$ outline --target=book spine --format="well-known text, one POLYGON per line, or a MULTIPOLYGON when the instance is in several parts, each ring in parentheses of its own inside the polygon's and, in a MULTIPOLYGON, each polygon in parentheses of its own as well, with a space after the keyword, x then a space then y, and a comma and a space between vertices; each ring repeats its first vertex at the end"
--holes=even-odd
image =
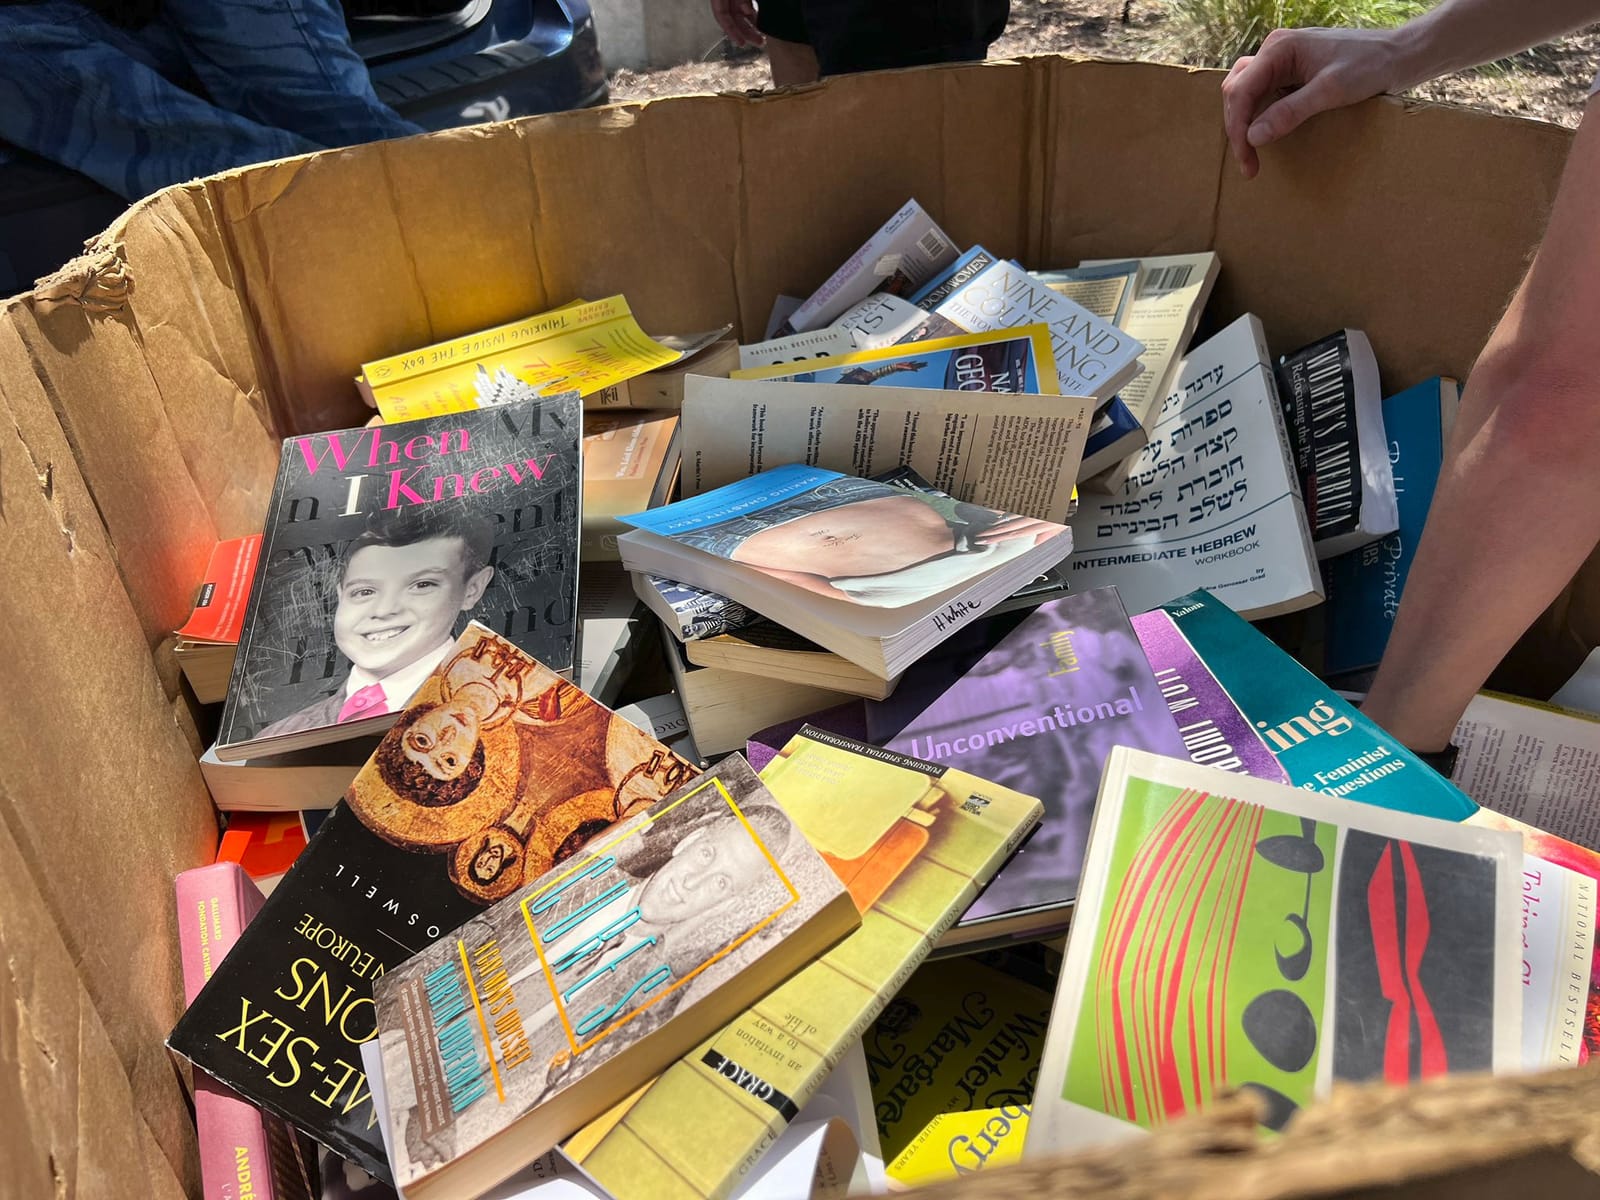
MULTIPOLYGON (((195 1072, 195 1113, 201 1160, 202 1194, 209 1200, 235 1200, 242 1196, 255 1196, 262 1200, 288 1200, 274 1181, 271 1120, 223 1084, 199 1071, 195 1072)), ((191 1002, 260 906, 260 895, 241 868, 228 862, 181 873, 176 880, 180 945, 186 1003, 191 1002)))

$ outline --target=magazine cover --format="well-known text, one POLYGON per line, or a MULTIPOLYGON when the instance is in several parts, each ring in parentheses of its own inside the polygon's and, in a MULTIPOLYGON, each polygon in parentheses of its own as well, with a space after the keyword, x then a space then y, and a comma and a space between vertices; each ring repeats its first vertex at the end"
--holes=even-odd
POLYGON ((558 673, 570 673, 574 656, 581 477, 579 472, 580 402, 575 393, 542 398, 528 396, 504 407, 288 439, 284 447, 219 733, 216 756, 229 762, 382 731, 445 656, 453 639, 471 619, 488 625, 558 673))

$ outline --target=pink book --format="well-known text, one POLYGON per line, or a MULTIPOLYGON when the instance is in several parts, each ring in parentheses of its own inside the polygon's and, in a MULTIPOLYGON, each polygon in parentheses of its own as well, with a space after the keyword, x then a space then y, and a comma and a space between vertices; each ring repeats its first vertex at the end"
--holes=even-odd
MULTIPOLYGON (((196 1120, 205 1200, 237 1200, 248 1195, 261 1200, 309 1200, 312 1190, 297 1137, 280 1121, 270 1118, 222 1084, 197 1070, 194 1075, 196 1120)), ((221 862, 180 873, 176 880, 178 923, 186 1004, 191 1002, 264 901, 263 895, 243 869, 233 862, 221 862)))

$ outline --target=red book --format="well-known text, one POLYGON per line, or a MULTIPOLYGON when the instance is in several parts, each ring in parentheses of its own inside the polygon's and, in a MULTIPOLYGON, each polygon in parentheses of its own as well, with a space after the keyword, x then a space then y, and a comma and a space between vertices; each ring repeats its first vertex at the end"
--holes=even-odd
POLYGON ((181 639, 236 645, 240 638, 245 611, 263 538, 260 533, 218 543, 212 552, 191 618, 177 633, 181 639))
MULTIPOLYGON (((269 1117, 203 1072, 195 1071, 195 1110, 202 1171, 202 1195, 208 1200, 234 1200, 245 1195, 261 1200, 310 1200, 310 1181, 300 1141, 281 1121, 269 1117)), ((246 872, 230 861, 182 872, 176 879, 178 923, 186 1004, 191 1002, 265 900, 246 872)))

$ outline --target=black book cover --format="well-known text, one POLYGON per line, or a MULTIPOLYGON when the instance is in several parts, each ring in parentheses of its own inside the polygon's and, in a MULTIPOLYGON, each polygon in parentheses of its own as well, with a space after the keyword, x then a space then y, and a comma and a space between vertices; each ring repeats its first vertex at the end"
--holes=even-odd
POLYGON ((1353 531, 1360 522, 1362 496, 1354 371, 1346 334, 1342 331, 1281 358, 1277 370, 1280 398, 1291 439, 1313 538, 1319 540, 1353 531))
POLYGON ((477 619, 561 674, 573 666, 581 483, 581 402, 576 393, 536 398, 414 421, 286 439, 217 743, 224 762, 383 731, 468 621, 477 619))
POLYGON ((464 633, 400 718, 170 1034, 168 1045, 241 1094, 383 1179, 389 1172, 358 1046, 376 1034, 372 982, 494 902, 578 852, 594 836, 663 797, 698 772, 675 754, 500 637, 475 623, 464 633))

